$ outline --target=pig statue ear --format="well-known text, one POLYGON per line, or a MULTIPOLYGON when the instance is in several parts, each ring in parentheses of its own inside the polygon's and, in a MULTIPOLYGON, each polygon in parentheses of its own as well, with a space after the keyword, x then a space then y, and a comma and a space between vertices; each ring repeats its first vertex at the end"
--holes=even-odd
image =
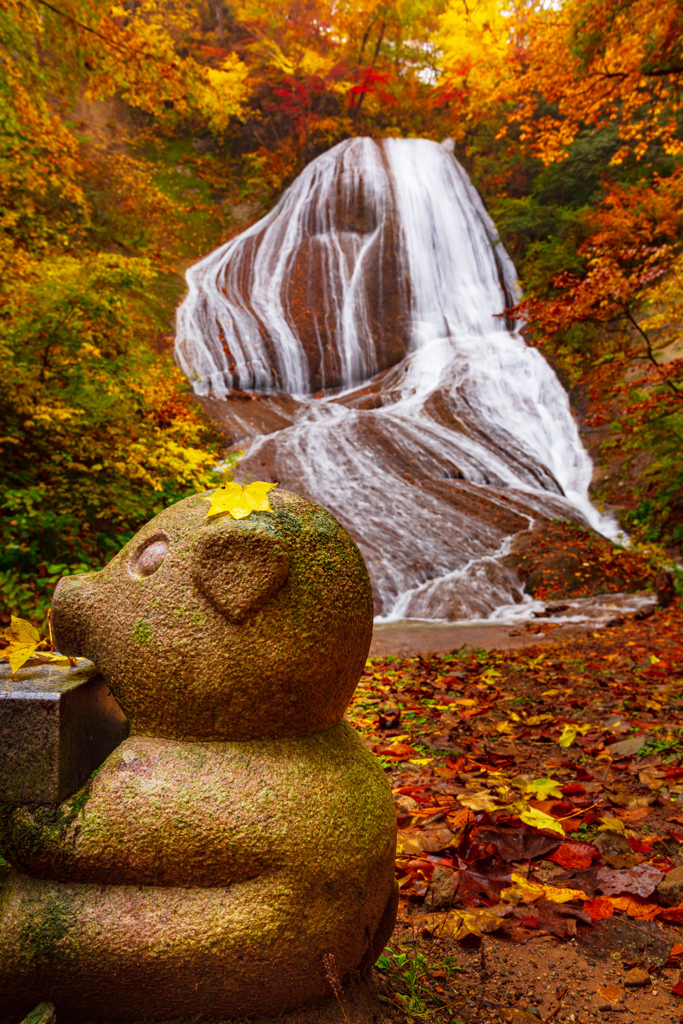
POLYGON ((289 572, 289 555, 285 546, 268 530, 261 526, 239 525, 231 520, 222 519, 207 526, 196 540, 192 556, 192 578, 198 590, 229 620, 240 623, 271 600, 283 585, 289 572))

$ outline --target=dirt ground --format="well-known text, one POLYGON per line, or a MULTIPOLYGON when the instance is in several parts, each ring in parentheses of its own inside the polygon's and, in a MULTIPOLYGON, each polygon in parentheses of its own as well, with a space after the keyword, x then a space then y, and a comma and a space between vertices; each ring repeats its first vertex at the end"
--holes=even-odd
MULTIPOLYGON (((653 970, 645 984, 630 987, 625 980, 631 966, 610 950, 599 953, 573 938, 565 941, 546 935, 533 936, 523 947, 492 935, 484 936, 479 945, 470 947, 436 940, 411 939, 410 930, 400 926, 394 937, 394 945, 405 948, 406 943, 423 952, 434 963, 452 956, 459 968, 448 980, 437 977, 431 984, 434 990, 439 986, 445 1007, 432 1007, 423 1014, 405 1015, 408 1019, 443 1021, 462 1021, 468 1024, 533 1024, 551 1020, 581 1024, 597 1021, 620 1024, 663 1024, 683 1021, 683 1000, 670 992, 681 971, 673 966, 653 970)), ((402 1015, 393 1011, 392 1018, 399 1021, 402 1015)), ((680 935, 680 928, 671 928, 680 935)))

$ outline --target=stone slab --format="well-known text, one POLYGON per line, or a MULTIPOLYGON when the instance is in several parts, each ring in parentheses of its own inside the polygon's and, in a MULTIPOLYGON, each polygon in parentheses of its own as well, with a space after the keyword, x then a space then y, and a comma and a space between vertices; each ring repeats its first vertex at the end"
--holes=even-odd
POLYGON ((2 663, 0 667, 0 804, 57 804, 82 786, 92 773, 127 736, 129 731, 127 720, 102 677, 91 663, 72 668, 59 665, 27 665, 19 669, 13 677, 8 664, 2 663))

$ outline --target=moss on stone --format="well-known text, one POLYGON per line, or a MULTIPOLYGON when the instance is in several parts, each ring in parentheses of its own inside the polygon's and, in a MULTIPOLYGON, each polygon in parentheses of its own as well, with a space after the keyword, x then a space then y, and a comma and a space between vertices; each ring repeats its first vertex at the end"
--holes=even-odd
POLYGON ((92 792, 92 781, 98 772, 94 772, 86 784, 66 801, 58 805, 30 805, 15 807, 0 804, 0 854, 13 866, 29 871, 48 849, 54 861, 53 869, 58 875, 73 848, 75 837, 70 835, 71 827, 79 816, 83 816, 92 792))
POLYGON ((59 955, 59 943, 67 934, 74 918, 73 903, 64 895, 56 894, 43 902, 34 903, 32 910, 25 918, 20 931, 20 946, 26 958, 41 964, 47 963, 59 955))
MULTIPOLYGON (((148 644, 151 642, 153 635, 153 628, 150 622, 139 620, 134 626, 132 634, 132 639, 133 643, 143 646, 148 644)), ((152 606, 151 601, 150 603, 150 609, 152 606)))
POLYGON ((148 737, 130 737, 112 754, 93 781, 88 799, 68 802, 46 817, 45 810, 20 808, 4 816, 4 842, 22 869, 32 874, 57 880, 178 885, 192 887, 238 881, 291 864, 308 885, 315 885, 321 864, 333 850, 332 870, 345 886, 392 874, 395 833, 395 815, 390 791, 382 769, 347 722, 330 730, 304 738, 211 743, 158 740, 148 737))

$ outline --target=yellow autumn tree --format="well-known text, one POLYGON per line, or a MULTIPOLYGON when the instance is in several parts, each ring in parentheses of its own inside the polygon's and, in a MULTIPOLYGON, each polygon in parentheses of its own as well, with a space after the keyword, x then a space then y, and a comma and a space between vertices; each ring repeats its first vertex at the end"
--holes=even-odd
POLYGON ((439 27, 433 38, 439 52, 441 90, 460 98, 459 108, 464 116, 461 124, 454 120, 455 134, 462 134, 468 122, 480 116, 496 102, 501 84, 512 72, 508 60, 511 32, 510 5, 491 0, 450 0, 439 20, 439 27))

